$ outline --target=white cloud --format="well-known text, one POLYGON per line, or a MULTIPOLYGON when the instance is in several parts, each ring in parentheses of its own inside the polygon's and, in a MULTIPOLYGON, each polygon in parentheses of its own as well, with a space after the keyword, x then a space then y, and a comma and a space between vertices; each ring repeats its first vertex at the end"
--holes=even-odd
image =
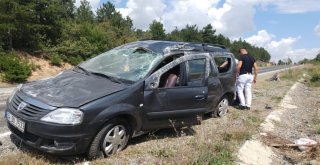
POLYGON ((320 1, 318 0, 274 0, 271 4, 276 6, 278 11, 284 13, 300 13, 316 11, 320 11, 320 1))
POLYGON ((124 16, 130 16, 130 17, 133 21, 134 27, 138 28, 139 29, 148 29, 149 25, 153 20, 157 20, 160 21, 166 7, 166 5, 163 1, 159 0, 148 1, 146 0, 128 0, 128 1, 125 8, 119 8, 118 11, 120 11, 123 15, 124 16))
POLYGON ((270 34, 265 30, 260 30, 262 31, 259 31, 257 35, 254 35, 246 39, 246 41, 257 46, 262 47, 268 44, 272 39, 272 38, 276 37, 274 35, 270 34))
POLYGON ((312 49, 300 49, 292 50, 288 52, 287 51, 288 56, 293 60, 291 61, 297 62, 303 60, 305 58, 310 59, 314 59, 319 52, 320 52, 320 48, 316 48, 312 49))
POLYGON ((270 53, 271 57, 271 61, 276 61, 276 62, 281 59, 285 59, 290 58, 292 61, 297 62, 305 58, 311 59, 314 58, 320 49, 320 48, 308 49, 294 49, 293 46, 300 38, 300 36, 298 37, 291 37, 283 38, 279 40, 272 40, 277 37, 276 36, 267 32, 266 30, 260 30, 257 35, 254 35, 245 39, 248 42, 254 45, 261 47, 263 47, 270 53))
MULTIPOLYGON (((97 11, 95 10, 99 7, 100 3, 100 0, 87 0, 90 4, 91 6, 93 11, 97 11)), ((79 7, 81 3, 80 4, 81 0, 76 0, 75 5, 77 7, 79 7)))
POLYGON ((148 29, 150 23, 154 20, 160 20, 164 25, 167 31, 171 31, 176 27, 181 28, 185 27, 187 24, 192 25, 196 24, 200 29, 210 23, 211 23, 218 33, 221 33, 230 37, 238 37, 245 32, 254 30, 255 26, 254 25, 253 19, 255 12, 255 5, 263 3, 257 0, 245 0, 241 1, 235 0, 226 0, 222 7, 218 7, 218 3, 222 0, 173 0, 169 1, 163 0, 156 0, 152 1, 142 0, 128 0, 125 8, 119 8, 118 10, 125 16, 129 16, 133 19, 134 27, 141 29, 148 29))
POLYGON ((315 33, 319 38, 320 36, 320 24, 318 24, 314 29, 315 33))

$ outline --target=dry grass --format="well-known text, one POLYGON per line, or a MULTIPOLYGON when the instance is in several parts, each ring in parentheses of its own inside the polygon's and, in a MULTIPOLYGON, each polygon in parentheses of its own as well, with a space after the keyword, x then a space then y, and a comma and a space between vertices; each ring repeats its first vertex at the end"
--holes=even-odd
MULTIPOLYGON (((236 155, 239 147, 247 140, 257 133, 260 124, 271 110, 265 109, 266 104, 275 108, 279 101, 274 97, 283 97, 290 88, 293 82, 285 79, 279 82, 264 81, 273 75, 267 75, 259 78, 258 82, 254 87, 253 108, 249 111, 239 111, 231 106, 230 111, 224 118, 211 118, 207 117, 203 120, 201 125, 194 126, 190 128, 178 129, 168 129, 162 130, 133 139, 125 150, 111 157, 97 160, 93 160, 90 164, 161 164, 232 164, 237 160, 236 155)), ((51 160, 55 158, 45 156, 41 156, 20 152, 17 154, 10 155, 0 160, 0 164, 48 164, 75 163, 68 161, 63 162, 51 160), (17 156, 19 159, 15 159, 17 156)))

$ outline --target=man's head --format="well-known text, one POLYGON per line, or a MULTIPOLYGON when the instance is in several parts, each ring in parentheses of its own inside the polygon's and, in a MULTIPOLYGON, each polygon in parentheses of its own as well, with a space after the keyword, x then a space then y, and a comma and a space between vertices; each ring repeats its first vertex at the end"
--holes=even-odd
POLYGON ((246 49, 247 48, 240 48, 240 50, 239 51, 241 55, 245 54, 249 54, 248 53, 246 49))

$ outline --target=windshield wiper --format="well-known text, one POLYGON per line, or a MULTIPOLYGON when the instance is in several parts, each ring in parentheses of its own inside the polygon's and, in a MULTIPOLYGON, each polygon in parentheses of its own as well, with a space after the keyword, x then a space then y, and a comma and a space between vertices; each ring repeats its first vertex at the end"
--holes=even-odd
POLYGON ((103 77, 104 77, 114 82, 121 84, 123 84, 123 82, 119 80, 119 79, 105 74, 98 72, 91 72, 91 74, 97 75, 103 77))
POLYGON ((80 66, 76 66, 76 68, 81 70, 82 71, 87 75, 91 74, 90 73, 89 71, 80 66))

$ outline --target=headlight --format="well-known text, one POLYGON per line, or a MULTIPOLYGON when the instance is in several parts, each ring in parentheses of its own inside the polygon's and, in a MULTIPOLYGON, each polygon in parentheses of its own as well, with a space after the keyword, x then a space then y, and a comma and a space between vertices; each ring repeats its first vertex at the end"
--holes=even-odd
POLYGON ((8 99, 9 103, 12 101, 12 100, 16 92, 20 90, 22 86, 22 84, 19 84, 11 93, 9 97, 9 101, 8 99))
POLYGON ((67 108, 60 108, 58 109, 53 111, 41 118, 42 122, 43 121, 54 123, 63 124, 76 125, 81 123, 83 118, 83 112, 77 109, 67 108))

